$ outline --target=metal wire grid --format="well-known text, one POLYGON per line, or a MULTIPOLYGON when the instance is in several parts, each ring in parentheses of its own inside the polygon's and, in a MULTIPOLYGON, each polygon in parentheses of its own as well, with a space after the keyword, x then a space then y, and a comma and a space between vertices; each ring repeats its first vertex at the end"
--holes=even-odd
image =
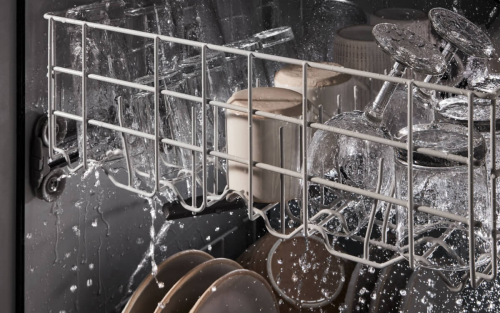
MULTIPOLYGON (((473 289, 483 280, 492 281, 497 275, 497 256, 496 241, 492 243, 491 263, 481 272, 476 271, 475 261, 474 228, 482 225, 480 221, 474 221, 473 168, 479 162, 473 158, 473 97, 491 99, 491 132, 490 157, 495 161, 496 103, 500 90, 494 93, 483 93, 340 67, 247 51, 127 29, 45 14, 44 18, 48 20, 48 92, 49 154, 52 159, 56 152, 63 155, 70 164, 67 152, 55 146, 55 117, 71 119, 83 124, 83 139, 87 138, 87 124, 155 141, 154 186, 150 193, 131 187, 129 165, 129 185, 124 185, 107 175, 117 187, 149 197, 166 188, 173 188, 184 208, 193 212, 199 212, 231 194, 238 194, 247 202, 249 219, 253 221, 262 216, 269 232, 279 238, 288 239, 300 233, 307 237, 318 235, 323 239, 326 249, 333 255, 380 269, 405 259, 400 256, 383 263, 369 261, 369 244, 396 251, 396 247, 386 243, 385 235, 387 227, 394 228, 388 221, 390 206, 397 205, 407 208, 408 221, 413 221, 414 210, 434 215, 468 225, 469 229, 469 271, 458 286, 452 283, 441 273, 437 272, 447 283, 450 289, 462 289, 469 278, 473 289), (330 181, 323 178, 310 176, 307 169, 308 128, 339 134, 445 159, 468 165, 468 218, 415 204, 412 196, 406 201, 389 196, 379 194, 380 186, 373 192, 330 181), (407 85, 408 94, 408 140, 404 143, 337 128, 309 121, 307 117, 307 72, 309 67, 407 85), (280 233, 271 227, 266 212, 278 204, 271 204, 261 210, 253 207, 253 195, 252 184, 254 167, 278 173, 282 179, 286 175, 303 180, 302 207, 308 209, 308 186, 310 182, 387 202, 389 206, 382 222, 375 219, 376 204, 372 209, 365 237, 351 236, 364 243, 364 257, 357 257, 335 250, 329 240, 329 234, 323 226, 337 214, 332 210, 323 210, 311 217, 306 209, 302 210, 301 225, 286 235, 284 224, 286 213, 292 219, 298 220, 285 205, 281 206, 282 229, 280 233), (217 144, 213 150, 207 148, 207 125, 206 114, 202 114, 202 143, 200 148, 194 141, 190 144, 159 137, 159 98, 160 94, 179 98, 200 103, 202 112, 206 112, 207 105, 247 113, 248 119, 248 159, 217 151, 217 144), (414 148, 412 123, 414 86, 454 94, 460 94, 468 96, 468 156, 464 157, 424 148, 414 148), (154 86, 150 86, 88 73, 86 63, 86 41, 88 28, 97 29, 152 39, 154 43, 154 86), (154 93, 154 108, 155 134, 150 134, 119 126, 87 118, 86 100, 87 96, 86 83, 88 78, 154 93), (254 110, 252 104, 253 58, 303 66, 302 119, 254 110), (298 172, 253 160, 252 133, 253 115, 259 116, 299 125, 301 129, 302 171, 298 172), (207 76, 206 57, 207 49, 235 54, 248 57, 248 107, 246 108, 208 99, 206 88, 207 76), (201 97, 160 89, 158 75, 159 41, 169 42, 201 48, 202 72, 202 86, 201 97), (171 182, 159 180, 159 146, 161 142, 202 154, 202 177, 201 182, 203 201, 201 206, 187 205, 171 182), (209 194, 207 188, 207 156, 234 161, 248 166, 248 197, 226 187, 222 195, 209 194), (82 26, 82 71, 55 66, 55 22, 82 26), (81 116, 55 110, 55 76, 58 72, 82 77, 81 116), (382 226, 383 241, 369 239, 374 223, 382 226)), ((491 210, 492 238, 496 238, 496 179, 500 172, 493 161, 491 167, 491 210)), ((409 240, 407 248, 410 267, 414 268, 415 258, 423 258, 415 255, 414 224, 409 222, 408 228, 409 240)), ((76 167, 67 166, 70 172, 88 168, 87 147, 82 144, 82 162, 76 167)), ((413 196, 413 167, 408 165, 408 194, 413 196)), ((196 187, 196 169, 193 161, 192 177, 193 187, 196 187)), ((431 240, 434 246, 440 245, 449 250, 441 239, 431 240)), ((413 164, 413 153, 408 153, 408 164, 413 164)))

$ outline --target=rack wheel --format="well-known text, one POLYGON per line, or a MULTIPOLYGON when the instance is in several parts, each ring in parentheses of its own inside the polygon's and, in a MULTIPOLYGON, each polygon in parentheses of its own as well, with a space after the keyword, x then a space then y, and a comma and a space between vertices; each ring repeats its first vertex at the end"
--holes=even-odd
POLYGON ((59 198, 62 194, 65 188, 66 180, 64 172, 62 169, 55 169, 46 176, 44 178, 41 185, 36 192, 39 197, 48 202, 52 202, 59 198))

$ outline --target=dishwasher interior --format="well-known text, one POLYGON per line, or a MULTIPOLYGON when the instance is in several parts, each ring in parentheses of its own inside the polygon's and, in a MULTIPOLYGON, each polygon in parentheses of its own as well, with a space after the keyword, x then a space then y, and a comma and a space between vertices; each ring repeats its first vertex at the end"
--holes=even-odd
POLYGON ((452 0, 399 1, 379 0, 76 0, 61 1, 26 0, 25 201, 25 308, 26 312, 393 312, 498 312, 500 292, 497 275, 497 207, 500 154, 496 140, 500 111, 496 104, 500 91, 499 60, 500 32, 500 2, 452 0))

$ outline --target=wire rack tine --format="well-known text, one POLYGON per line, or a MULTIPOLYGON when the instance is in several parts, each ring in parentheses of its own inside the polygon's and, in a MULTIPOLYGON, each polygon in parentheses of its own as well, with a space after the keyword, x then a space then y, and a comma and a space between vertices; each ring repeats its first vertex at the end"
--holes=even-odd
POLYGON ((473 137, 474 127, 473 94, 471 92, 468 96, 468 157, 469 161, 468 166, 468 203, 469 225, 469 254, 470 276, 470 283, 472 288, 476 288, 476 277, 475 254, 475 249, 474 210, 474 167, 473 163, 474 153, 473 137))
MULTIPOLYGON (((415 266, 414 259, 414 208, 413 181, 413 153, 408 152, 408 162, 407 160, 408 168, 408 185, 407 189, 408 197, 407 211, 408 217, 408 227, 409 249, 409 264, 411 269, 413 270, 415 266)), ((411 80, 407 85, 408 95, 407 118, 407 127, 408 131, 407 140, 407 151, 413 151, 413 83, 411 80)))
MULTIPOLYGON (((364 254, 363 252, 364 259, 369 260, 369 249, 370 245, 369 243, 374 223, 376 213, 378 205, 378 200, 375 199, 372 208, 370 215, 366 233, 364 243, 364 254)), ((384 159, 380 157, 379 161, 378 176, 377 182, 376 193, 380 193, 383 177, 383 171, 384 159)))
POLYGON ((87 102, 87 68, 87 47, 86 43, 87 39, 88 28, 87 24, 83 24, 82 27, 82 93, 81 98, 82 122, 83 133, 82 148, 82 157, 83 167, 86 171, 88 169, 87 154, 87 102))
POLYGON ((201 50, 202 66, 202 129, 202 141, 201 139, 202 146, 202 182, 202 190, 203 198, 202 207, 206 205, 207 201, 207 109, 206 111, 207 105, 207 64, 206 60, 207 52, 207 44, 203 45, 201 50))
POLYGON ((53 59, 53 34, 54 22, 53 18, 49 18, 48 25, 48 68, 47 78, 48 80, 48 124, 50 129, 48 131, 49 152, 49 156, 51 159, 54 157, 53 152, 53 147, 55 146, 54 141, 52 129, 53 125, 52 121, 56 118, 53 115, 53 86, 54 82, 53 77, 53 66, 54 68, 53 59))
POLYGON ((307 239, 309 233, 308 222, 309 218, 308 201, 308 192, 309 181, 307 157, 308 127, 308 107, 307 88, 308 63, 304 61, 302 68, 302 111, 302 120, 303 120, 301 137, 302 157, 302 171, 303 175, 302 180, 303 185, 302 194, 302 211, 303 217, 304 235, 307 239))
POLYGON ((254 216, 253 207, 253 130, 252 126, 253 122, 253 98, 252 94, 253 70, 253 54, 249 54, 247 59, 248 64, 247 69, 248 67, 248 216, 251 221, 255 220, 254 216))

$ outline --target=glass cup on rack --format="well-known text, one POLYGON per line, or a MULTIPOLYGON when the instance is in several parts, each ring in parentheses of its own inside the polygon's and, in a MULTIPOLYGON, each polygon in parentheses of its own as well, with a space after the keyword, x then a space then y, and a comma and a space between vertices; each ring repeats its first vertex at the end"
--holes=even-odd
MULTIPOLYGON (((225 58, 227 66, 228 85, 232 94, 240 90, 247 89, 248 87, 248 58, 245 56, 235 54, 227 53, 225 58)), ((257 87, 265 87, 269 86, 267 79, 266 72, 264 67, 263 60, 254 57, 252 61, 253 67, 253 81, 255 81, 257 87)), ((262 49, 262 45, 257 38, 252 37, 225 45, 225 47, 233 48, 248 51, 257 51, 262 49)))
MULTIPOLYGON (((183 1, 171 1, 173 21, 176 26, 176 37, 196 41, 212 44, 220 45, 224 44, 224 39, 218 24, 217 16, 213 9, 212 5, 208 5, 209 1, 189 0, 185 0, 183 1)), ((181 48, 182 53, 182 58, 188 58, 200 54, 199 49, 186 45, 182 45, 181 48)))
MULTIPOLYGON (((485 60, 489 59, 494 51, 490 40, 484 31, 462 16, 454 12, 440 8, 435 8, 428 13, 433 27, 442 39, 442 45, 443 49, 442 54, 448 66, 446 73, 443 75, 429 75, 425 77, 424 82, 437 83, 450 86, 454 86, 460 83, 465 76, 469 77, 469 80, 481 74, 481 66, 475 66, 482 64, 485 60), (465 70, 461 60, 457 54, 457 50, 468 57, 467 67, 465 70)), ((432 122, 435 118, 434 113, 434 109, 440 101, 433 91, 419 88, 414 88, 414 124, 423 124, 432 122)), ((406 120, 407 106, 400 107, 398 103, 404 103, 408 97, 403 93, 394 97, 389 106, 390 112, 394 112, 394 116, 388 114, 384 118, 384 123, 387 127, 393 136, 397 134, 399 130, 407 126, 406 120)))
MULTIPOLYGON (((297 55, 294 44, 295 37, 292 28, 287 26, 283 26, 258 33, 253 36, 259 40, 263 48, 257 52, 284 57, 295 58, 297 55)), ((278 62, 266 60, 262 60, 266 71, 267 80, 269 84, 273 84, 275 73, 281 69, 285 64, 278 62)))
MULTIPOLYGON (((167 36, 175 36, 176 29, 173 22, 172 9, 170 5, 164 4, 162 5, 153 5, 145 7, 135 7, 125 10, 125 26, 130 29, 167 36)), ((128 61, 132 66, 130 67, 132 80, 154 72, 154 44, 153 40, 136 36, 130 36, 129 49, 126 57, 128 61)), ((159 42, 159 67, 162 72, 175 67, 178 63, 179 47, 173 43, 163 42, 159 42)))
MULTIPOLYGON (((444 213, 451 213, 464 218, 469 217, 467 185, 469 181, 467 164, 414 152, 413 157, 413 195, 415 205, 428 207, 444 213)), ((469 229, 468 225, 429 213, 415 211, 413 223, 414 227, 415 262, 417 266, 442 270, 469 270, 469 229)), ((486 149, 484 139, 478 132, 474 132, 473 143, 474 159, 479 163, 473 166, 473 205, 475 221, 481 221, 481 226, 475 228, 475 261, 477 267, 486 264, 491 256, 492 239, 491 234, 492 220, 488 197, 487 174, 484 160, 486 149)), ((466 157, 468 153, 468 128, 455 124, 439 123, 413 126, 413 137, 415 148, 426 148, 466 157)), ((408 200, 408 152, 404 149, 397 149, 395 155, 396 199, 408 200)), ((408 238, 409 230, 408 212, 406 208, 397 206, 397 248, 401 255, 408 259, 408 238)), ((400 131, 398 139, 404 143, 407 139, 407 128, 400 131)))
MULTIPOLYGON (((325 131, 317 130, 308 148, 308 170, 311 175, 359 188, 372 191, 376 190, 379 171, 379 160, 383 159, 381 194, 388 194, 393 177, 393 148, 389 146, 370 141, 325 131)), ((422 38, 408 30, 392 24, 379 24, 373 28, 374 37, 383 51, 392 56, 396 61, 390 75, 394 77, 401 77, 404 73, 406 67, 410 67, 419 72, 437 75, 443 73, 446 68, 446 63, 437 49, 422 38)), ((340 218, 332 220, 327 226, 327 231, 335 235, 349 235, 357 231, 367 223, 372 199, 360 195, 348 193, 318 185, 311 185, 313 196, 311 200, 312 210, 330 209, 339 212, 345 220, 344 224, 340 218)), ((368 106, 365 112, 359 111, 348 112, 337 115, 327 121, 325 125, 368 135, 384 138, 391 138, 382 124, 386 108, 397 86, 397 83, 385 82, 381 90, 372 104, 368 106)), ((379 207, 384 207, 380 202, 379 207)))
POLYGON ((252 3, 252 1, 244 0, 212 0, 214 9, 225 44, 245 39, 249 37, 253 34, 262 30, 262 28, 259 24, 257 17, 257 10, 252 3))
MULTIPOLYGON (((191 128, 185 123, 191 119, 190 105, 185 100, 165 95, 159 95, 159 111, 160 115, 159 126, 160 137, 187 143, 191 143, 191 128)), ((126 127, 154 135, 154 92, 140 91, 131 96, 130 103, 124 103, 123 114, 126 127)), ((128 135, 126 139, 129 146, 129 153, 130 161, 133 171, 143 177, 149 177, 139 173, 145 173, 152 177, 154 160, 154 141, 128 135)), ((189 169, 191 165, 191 156, 189 151, 164 143, 160 143, 160 174, 163 179, 172 180, 176 179, 183 168, 189 169)), ((160 88, 185 94, 186 84, 180 71, 160 72, 159 79, 160 88)), ((149 75, 135 80, 135 83, 150 86, 154 86, 154 75, 149 75)))
MULTIPOLYGON (((230 90, 227 81, 227 67, 224 53, 212 51, 207 51, 206 59, 207 67, 207 97, 212 100, 225 102, 230 96, 230 90)), ((202 89, 202 77, 201 56, 197 56, 185 59, 180 63, 180 68, 186 81, 188 94, 201 97, 202 89)), ((213 146, 214 142, 214 108, 208 104, 207 109, 207 122, 208 146, 213 146)), ((219 144, 219 148, 225 147, 225 124, 224 111, 216 107, 219 118, 218 124, 219 144)), ((198 103, 197 113, 197 123, 201 126, 201 104, 198 103)), ((198 127, 197 136, 198 140, 196 144, 201 145, 201 127, 198 127)))
MULTIPOLYGON (((129 64, 122 56, 127 53, 126 39, 123 34, 89 28, 87 35, 87 39, 85 43, 87 71, 93 74, 122 79, 129 79, 129 64)), ((114 100, 118 93, 119 86, 90 79, 87 82, 87 118, 117 125, 116 104, 114 100)), ((104 128, 88 125, 86 142, 84 142, 82 123, 79 123, 77 131, 80 150, 85 143, 87 147, 87 153, 88 159, 98 162, 108 161, 116 159, 116 154, 110 152, 121 148, 121 141, 115 132, 104 128)), ((75 7, 66 12, 66 17, 91 22, 117 26, 124 26, 124 1, 111 1, 75 7)), ((82 26, 70 25, 68 29, 70 47, 71 69, 81 70, 82 64, 82 26)), ((74 102, 63 103, 65 112, 81 115, 82 105, 81 101, 82 85, 80 77, 74 76, 73 80, 74 102)))
MULTIPOLYGON (((480 76, 484 68, 485 60, 491 59, 496 53, 490 38, 481 28, 457 13, 443 8, 435 8, 429 11, 429 18, 432 24, 433 29, 441 38, 442 53, 447 63, 451 65, 445 76, 429 76, 425 77, 424 82, 445 84, 451 86, 457 85, 466 77, 472 78, 480 76), (455 56, 458 51, 468 57, 466 69, 460 59, 455 56)), ((429 91, 425 89, 416 89, 415 96, 418 101, 427 105, 433 108, 440 100, 429 91)))
MULTIPOLYGON (((228 69, 225 58, 225 54, 221 52, 211 51, 207 51, 206 57, 207 71, 207 84, 206 95, 208 99, 216 101, 226 102, 230 96, 230 90, 228 84, 227 75, 228 69)), ((225 110, 215 106, 206 105, 206 116, 207 126, 206 130, 207 136, 207 148, 212 149, 217 145, 215 151, 225 151, 226 147, 226 125, 225 110), (214 126, 217 125, 217 132, 214 134, 214 126)), ((186 82, 186 94, 202 97, 202 77, 201 56, 197 55, 183 60, 180 65, 180 69, 186 82)), ((202 133, 202 118, 201 103, 191 103, 195 106, 196 124, 196 144, 201 147, 202 133)), ((227 172, 227 165, 226 161, 222 159, 218 159, 216 170, 220 175, 225 176, 227 172)), ((192 127, 192 120, 183 121, 188 127, 192 127)), ((202 154, 197 154, 200 158, 202 154)))
MULTIPOLYGON (((486 99, 474 98, 473 108, 474 124, 475 128, 481 133, 485 140, 487 152, 485 157, 486 165, 488 172, 488 185, 491 194, 491 174, 492 163, 490 151, 491 137, 490 127, 491 125, 491 112, 492 100, 486 99)), ((464 96, 458 96, 442 100, 436 108, 439 120, 466 126, 468 125, 468 99, 464 96)), ((496 129, 495 136, 492 140, 496 140, 496 150, 495 148, 496 158, 495 163, 496 169, 500 169, 500 146, 499 142, 500 136, 500 103, 497 103, 496 112, 496 121, 495 119, 496 129)), ((482 79, 483 85, 476 82, 476 86, 478 91, 488 92, 488 84, 491 87, 495 85, 490 76, 490 80, 482 79)), ((500 205, 500 184, 497 183, 495 188, 496 200, 497 210, 500 205)))

